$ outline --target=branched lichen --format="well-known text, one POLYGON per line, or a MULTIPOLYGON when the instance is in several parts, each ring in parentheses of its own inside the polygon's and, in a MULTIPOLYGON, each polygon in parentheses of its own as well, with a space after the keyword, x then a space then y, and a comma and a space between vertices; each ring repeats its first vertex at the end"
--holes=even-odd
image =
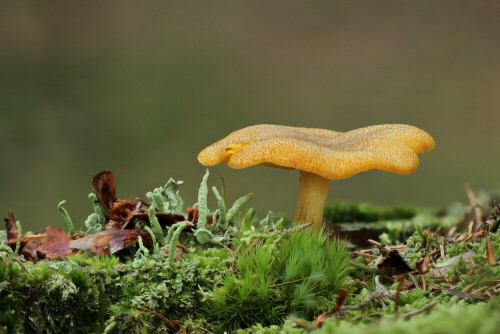
POLYGON ((68 227, 68 233, 69 235, 73 235, 75 232, 74 226, 72 221, 68 213, 63 207, 62 204, 63 206, 66 202, 66 200, 62 200, 58 205, 58 208, 62 216, 68 227))
POLYGON ((160 244, 163 244, 164 240, 163 230, 156 216, 155 206, 151 205, 148 210, 148 215, 150 223, 151 226, 157 239, 160 244))
POLYGON ((212 189, 218 203, 218 211, 220 216, 219 219, 219 223, 223 225, 226 225, 227 221, 226 217, 227 215, 227 210, 224 197, 220 195, 216 187, 214 186, 213 185, 212 189))
POLYGON ((175 261, 174 260, 176 246, 179 240, 179 236, 186 226, 193 226, 192 222, 184 221, 186 222, 182 222, 172 225, 171 229, 174 230, 174 226, 175 226, 175 230, 172 234, 169 241, 170 243, 169 256, 169 260, 171 263, 175 261))
POLYGON ((198 202, 199 217, 197 223, 197 229, 206 229, 207 220, 209 215, 209 211, 207 203, 208 188, 207 181, 209 174, 208 168, 205 174, 200 185, 198 195, 198 202))
POLYGON ((241 208, 244 205, 252 198, 253 194, 254 193, 250 193, 246 195, 241 197, 235 201, 232 207, 228 210, 227 215, 227 222, 232 222, 238 212, 241 208))
POLYGON ((15 255, 19 255, 20 245, 21 247, 22 231, 22 227, 19 221, 16 221, 15 226, 16 224, 17 234, 18 234, 17 236, 16 245, 14 253, 15 255))

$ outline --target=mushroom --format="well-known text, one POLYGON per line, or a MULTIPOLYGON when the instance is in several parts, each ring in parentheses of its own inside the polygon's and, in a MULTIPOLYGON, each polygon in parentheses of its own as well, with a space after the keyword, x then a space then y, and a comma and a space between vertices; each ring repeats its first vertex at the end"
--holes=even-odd
POLYGON ((288 169, 299 169, 300 175, 299 196, 293 220, 295 224, 302 222, 311 222, 318 231, 322 227, 324 207, 328 195, 330 180, 347 178, 360 172, 375 169, 406 175, 415 171, 419 163, 417 155, 433 149, 435 141, 428 133, 414 126, 399 124, 389 124, 364 127, 346 132, 338 132, 322 129, 263 124, 247 127, 236 131, 201 151, 198 156, 199 162, 206 166, 227 162, 230 167, 240 169, 255 165, 262 165, 288 169))

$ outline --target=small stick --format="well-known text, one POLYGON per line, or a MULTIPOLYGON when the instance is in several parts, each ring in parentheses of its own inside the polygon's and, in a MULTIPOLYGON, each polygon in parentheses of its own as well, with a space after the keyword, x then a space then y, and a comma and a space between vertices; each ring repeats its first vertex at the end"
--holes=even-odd
POLYGON ((440 249, 440 255, 444 262, 445 258, 445 254, 444 241, 444 237, 441 238, 440 249))
POLYGON ((21 266, 23 270, 27 272, 32 278, 34 277, 32 273, 29 272, 29 271, 20 260, 21 259, 17 258, 14 260, 21 266))
POLYGON ((422 313, 434 307, 437 303, 436 301, 435 301, 423 307, 412 312, 411 312, 404 314, 401 315, 402 318, 408 318, 422 313))
POLYGON ((366 317, 377 317, 381 315, 379 312, 374 312, 376 313, 373 313, 362 315, 357 316, 351 319, 351 321, 356 321, 366 317))
POLYGON ((410 272, 409 275, 409 276, 412 281, 414 284, 418 289, 422 290, 419 284, 418 283, 418 282, 415 278, 410 272))
POLYGON ((315 275, 307 277, 300 279, 295 280, 281 283, 274 284, 269 286, 269 288, 273 288, 283 286, 292 284, 297 283, 304 281, 308 279, 325 276, 324 274, 318 274, 320 275, 315 275))
POLYGON ((176 324, 169 320, 165 317, 158 313, 141 306, 137 306, 137 309, 150 313, 154 315, 166 323, 169 328, 173 330, 177 330, 180 326, 180 329, 184 334, 186 334, 186 329, 180 324, 176 324))
POLYGON ((141 202, 142 202, 143 205, 147 207, 150 207, 151 206, 151 202, 145 200, 139 197, 136 197, 136 201, 141 202))
POLYGON ((366 240, 371 244, 375 246, 380 249, 383 255, 386 256, 390 251, 390 250, 378 242, 374 240, 370 239, 366 240))
POLYGON ((238 259, 238 254, 240 253, 242 246, 242 244, 240 244, 236 251, 232 265, 229 271, 230 271, 231 276, 235 271, 236 269, 236 263, 238 259))
POLYGON ((228 252, 231 257, 233 257, 233 253, 231 249, 225 245, 219 242, 218 244, 222 247, 228 252))
POLYGON ((205 328, 201 327, 199 327, 199 328, 207 333, 212 333, 212 334, 214 333, 209 330, 205 328))
POLYGON ((258 238, 254 240, 250 246, 248 246, 248 248, 246 250, 245 254, 249 254, 249 253, 253 247, 254 247, 258 244, 257 243, 262 239, 258 238))
POLYGON ((398 285, 395 296, 395 316, 398 317, 399 315, 399 299, 402 286, 402 285, 401 281, 398 285))
POLYGON ((465 189, 471 203, 471 204, 474 208, 475 217, 477 226, 481 226, 482 222, 482 213, 481 209, 478 204, 477 199, 468 184, 465 184, 465 189))
POLYGON ((373 255, 371 254, 363 253, 359 251, 355 251, 351 252, 351 255, 355 255, 369 258, 373 258, 373 255))

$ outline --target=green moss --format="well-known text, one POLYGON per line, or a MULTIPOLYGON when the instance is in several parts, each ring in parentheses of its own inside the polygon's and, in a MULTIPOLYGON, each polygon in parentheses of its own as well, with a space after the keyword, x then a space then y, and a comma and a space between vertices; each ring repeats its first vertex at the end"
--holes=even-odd
POLYGON ((328 203, 325 208, 324 217, 328 220, 335 223, 354 222, 372 222, 394 220, 399 220, 410 219, 416 216, 418 212, 415 208, 409 207, 405 207, 383 208, 368 204, 357 204, 342 202, 336 203, 328 203))
POLYGON ((309 317, 332 306, 335 300, 334 293, 346 283, 348 264, 348 254, 344 243, 334 240, 330 241, 322 232, 319 236, 311 229, 294 232, 282 238, 280 234, 267 234, 259 232, 252 226, 246 225, 248 229, 240 232, 241 251, 236 259, 233 273, 227 267, 223 280, 206 294, 209 301, 207 311, 209 321, 213 323, 217 331, 230 330, 247 327, 259 322, 265 325, 280 324, 283 318, 292 314, 309 317))

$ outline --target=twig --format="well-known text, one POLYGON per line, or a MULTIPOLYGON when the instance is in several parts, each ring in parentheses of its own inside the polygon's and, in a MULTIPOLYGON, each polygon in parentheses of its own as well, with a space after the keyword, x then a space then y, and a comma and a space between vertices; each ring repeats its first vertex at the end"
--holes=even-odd
POLYGON ((136 201, 138 202, 142 202, 143 205, 147 207, 150 207, 151 206, 151 202, 145 200, 139 197, 136 197, 136 201))
POLYGON ((256 246, 261 239, 260 238, 256 238, 247 248, 245 254, 247 254, 248 255, 252 248, 256 246))
POLYGON ((415 278, 410 272, 409 275, 409 276, 413 283, 414 283, 415 287, 416 287, 421 290, 422 290, 419 284, 418 285, 418 281, 415 278))
POLYGON ((362 315, 357 316, 351 319, 351 321, 356 321, 366 317, 376 317, 381 316, 381 313, 377 312, 373 313, 362 315))
POLYGON ((150 313, 157 317, 166 323, 169 328, 173 330, 179 330, 186 334, 186 330, 184 326, 183 326, 179 323, 175 323, 171 321, 157 312, 153 311, 141 306, 137 306, 137 309, 150 313))
POLYGON ((474 209, 475 218, 476 222, 476 226, 481 226, 482 222, 482 212, 477 201, 477 199, 468 184, 466 184, 465 187, 466 192, 472 205, 474 209))
POLYGON ((22 269, 28 273, 32 278, 34 277, 32 273, 29 272, 29 271, 20 260, 19 258, 15 258, 15 261, 20 265, 22 269))
POLYGON ((241 252, 242 244, 240 244, 236 251, 232 265, 229 271, 230 271, 231 276, 232 275, 236 269, 236 265, 238 258, 239 253, 241 252))
POLYGON ((213 332, 205 328, 201 327, 199 327, 199 328, 207 333, 209 333, 213 334, 213 332))
POLYGON ((228 252, 231 257, 233 257, 233 253, 231 249, 225 245, 219 242, 218 244, 222 247, 228 252))
POLYGON ((401 281, 398 285, 395 296, 395 316, 398 317, 399 315, 399 299, 402 286, 402 285, 401 281))
POLYGON ((378 242, 374 240, 370 239, 366 240, 371 244, 375 246, 381 250, 382 254, 382 255, 387 256, 387 255, 390 251, 389 249, 378 242))
POLYGON ((283 286, 292 284, 297 283, 304 281, 308 279, 325 276, 324 274, 318 274, 320 275, 315 275, 307 277, 300 279, 295 280, 281 283, 274 284, 269 286, 269 288, 273 288, 283 286))
POLYGON ((401 315, 402 318, 408 318, 422 313, 434 307, 437 303, 436 301, 435 301, 423 307, 412 312, 411 312, 404 314, 401 315))

